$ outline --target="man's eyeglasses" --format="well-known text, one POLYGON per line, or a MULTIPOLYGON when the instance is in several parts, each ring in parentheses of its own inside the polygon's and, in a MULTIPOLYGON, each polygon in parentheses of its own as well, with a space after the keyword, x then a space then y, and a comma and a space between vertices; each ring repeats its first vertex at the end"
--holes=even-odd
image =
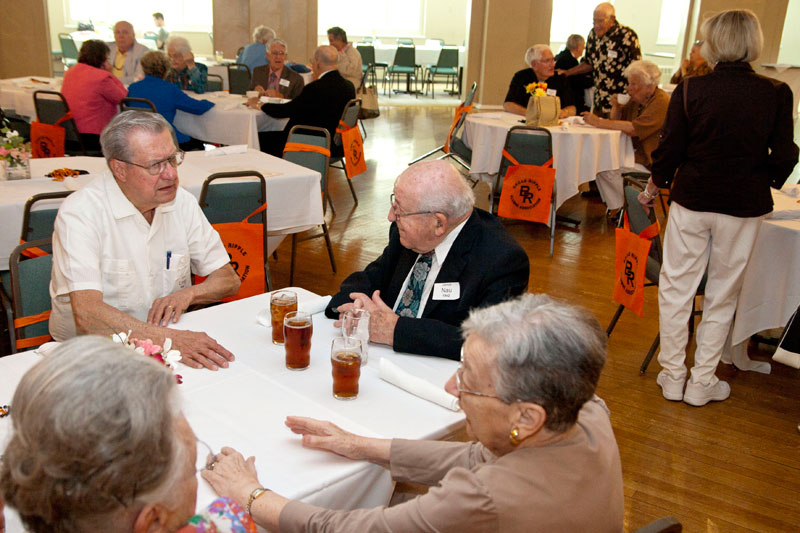
POLYGON ((407 217, 408 216, 426 214, 435 214, 435 211, 421 211, 406 213, 402 213, 397 211, 397 206, 395 198, 396 198, 394 193, 390 193, 390 202, 391 208, 395 218, 407 217))
POLYGON ((460 363, 458 368, 456 372, 456 384, 459 395, 464 394, 470 394, 476 396, 498 399, 498 400, 503 401, 498 395, 496 395, 463 389, 462 386, 462 378, 464 358, 464 349, 462 344, 461 350, 461 354, 460 363))
POLYGON ((270 54, 276 56, 285 56, 286 54, 286 52, 282 50, 277 50, 279 51, 270 51, 270 54))
POLYGON ((129 161, 119 159, 119 161, 142 168, 148 171, 149 174, 153 176, 159 175, 165 171, 168 164, 174 168, 176 168, 184 161, 184 152, 179 150, 174 153, 170 156, 160 161, 155 162, 149 165, 143 165, 129 161))

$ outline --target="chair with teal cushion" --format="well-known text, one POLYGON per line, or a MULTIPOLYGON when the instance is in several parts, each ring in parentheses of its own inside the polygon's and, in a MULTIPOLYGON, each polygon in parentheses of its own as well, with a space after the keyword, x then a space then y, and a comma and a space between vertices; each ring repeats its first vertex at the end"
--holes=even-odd
POLYGON ((58 36, 60 42, 61 48, 62 63, 68 68, 74 65, 78 62, 78 50, 73 38, 69 33, 59 33, 58 36))
MULTIPOLYGON (((340 121, 344 123, 347 128, 357 127, 358 116, 361 109, 361 99, 353 99, 348 102, 343 111, 340 121)), ((347 179, 347 182, 354 200, 355 206, 358 206, 358 199, 352 183, 351 177, 348 175, 343 156, 331 157, 330 166, 344 171, 347 179)), ((337 130, 332 143, 336 147, 332 152, 344 154, 346 151, 342 144, 341 134, 337 130)))
MULTIPOLYGON (((319 127, 296 125, 291 128, 287 141, 287 147, 284 151, 283 159, 320 173, 323 208, 323 216, 326 211, 325 207, 330 201, 327 189, 327 174, 330 156, 323 153, 308 150, 296 149, 297 145, 307 145, 314 146, 330 151, 330 136, 327 130, 319 127)), ((333 273, 337 272, 332 246, 327 226, 323 219, 321 226, 322 232, 299 238, 296 232, 292 234, 292 249, 289 286, 293 285, 297 243, 323 237, 325 240, 333 273)))
POLYGON ((415 60, 415 46, 409 46, 401 45, 397 47, 393 63, 387 69, 386 75, 384 79, 384 95, 386 87, 386 81, 389 81, 389 93, 390 97, 394 80, 398 80, 398 86, 401 78, 405 75, 407 82, 407 91, 412 92, 416 95, 417 68, 415 60), (414 82, 414 91, 410 89, 412 79, 414 82))
MULTIPOLYGON (((60 206, 63 199, 70 195, 74 191, 59 191, 57 192, 43 193, 35 194, 28 199, 24 207, 22 226, 20 236, 20 240, 22 243, 36 240, 52 238, 55 220, 60 206)), ((51 246, 41 248, 46 252, 51 253, 51 246)))
POLYGON ((12 354, 22 350, 33 348, 51 340, 48 328, 51 301, 49 292, 52 264, 52 254, 31 258, 25 257, 24 252, 31 248, 43 248, 51 246, 51 239, 47 238, 20 244, 12 252, 9 261, 12 315, 9 321, 9 330, 12 354))
POLYGON ((437 76, 445 76, 446 88, 448 83, 452 84, 452 88, 448 91, 452 94, 458 93, 457 86, 458 75, 459 53, 458 48, 452 47, 443 47, 440 52, 436 65, 427 65, 426 77, 424 82, 431 90, 432 98, 435 98, 435 81, 437 76))

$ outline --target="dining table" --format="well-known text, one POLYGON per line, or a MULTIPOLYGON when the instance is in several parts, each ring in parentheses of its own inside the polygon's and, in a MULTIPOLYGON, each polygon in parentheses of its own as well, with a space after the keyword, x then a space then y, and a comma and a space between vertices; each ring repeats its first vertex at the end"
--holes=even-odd
POLYGON ((9 78, 0 80, 0 107, 5 111, 12 111, 19 116, 31 120, 36 117, 36 113, 33 98, 33 93, 37 90, 45 90, 61 92, 63 78, 56 78, 41 76, 23 76, 25 77, 9 78))
MULTIPOLYGON (((323 222, 320 182, 320 173, 304 167, 241 145, 236 147, 227 147, 206 151, 186 152, 183 164, 177 168, 180 185, 199 199, 204 180, 213 173, 245 170, 256 170, 266 177, 267 204, 268 254, 275 250, 285 236, 312 228, 323 222)), ((78 189, 108 169, 105 159, 101 157, 76 156, 31 160, 31 179, 8 181, 0 181, 0 226, 5 230, 0 232, 0 269, 7 269, 11 251, 19 244, 25 201, 34 194, 78 189), (56 181, 44 175, 58 168, 85 170, 88 174, 56 181)), ((48 204, 44 202, 40 208, 47 208, 48 204)))
MULTIPOLYGON (((559 125, 545 128, 551 133, 556 185, 556 209, 579 191, 579 185, 594 180, 597 172, 624 167, 632 167, 634 163, 634 151, 631 138, 620 131, 598 128, 582 124, 577 116, 569 121, 564 121, 559 125)), ((473 151, 469 174, 475 179, 482 179, 493 185, 497 179, 503 149, 508 131, 515 126, 525 126, 525 120, 523 116, 505 112, 488 112, 467 114, 461 139, 473 151)))
MULTIPOLYGON (((423 381, 430 388, 441 389, 457 368, 458 362, 440 358, 399 353, 384 345, 370 344, 367 364, 361 368, 358 397, 350 402, 333 398, 330 353, 332 340, 342 334, 322 312, 328 300, 301 288, 289 288, 297 292, 299 309, 314 313, 310 365, 304 372, 286 369, 284 347, 272 343, 269 321, 263 324, 269 305, 268 293, 184 314, 174 328, 207 332, 236 356, 229 368, 216 371, 195 369, 179 364, 176 373, 182 376, 182 384, 178 385, 183 411, 198 438, 216 452, 223 446, 231 446, 247 456, 254 456, 260 481, 278 494, 312 504, 337 509, 371 508, 389 503, 394 487, 389 471, 383 467, 363 461, 353 461, 327 452, 304 448, 300 438, 284 427, 285 418, 290 415, 329 420, 348 431, 377 438, 445 439, 462 430, 466 421, 461 411, 449 409, 410 393, 381 379, 382 359, 423 381)), ((51 350, 51 345, 44 355, 35 350, 0 358, 0 404, 10 404, 13 419, 13 393, 23 374, 51 350)), ((216 498, 209 484, 200 478, 197 499, 198 510, 216 498)), ((17 533, 23 531, 18 516, 6 506, 6 533, 17 533)), ((11 432, 11 418, 2 418, 0 422, 0 451, 6 446, 11 432)))

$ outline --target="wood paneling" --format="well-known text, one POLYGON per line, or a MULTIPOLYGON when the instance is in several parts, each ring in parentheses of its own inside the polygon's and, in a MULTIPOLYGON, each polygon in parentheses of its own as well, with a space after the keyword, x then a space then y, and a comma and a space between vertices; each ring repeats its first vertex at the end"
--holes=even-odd
POLYGON ((50 40, 48 34, 48 22, 46 0, 30 0, 23 2, 3 2, 0 6, 0 78, 8 78, 34 75, 39 76, 52 76, 50 40))

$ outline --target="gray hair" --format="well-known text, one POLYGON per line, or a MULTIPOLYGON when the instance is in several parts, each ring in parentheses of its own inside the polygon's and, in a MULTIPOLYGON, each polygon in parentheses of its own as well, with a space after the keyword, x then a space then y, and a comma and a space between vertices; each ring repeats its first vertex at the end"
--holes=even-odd
POLYGON ((13 433, 5 450, 0 477, 0 490, 7 503, 18 511, 27 528, 32 531, 80 531, 92 525, 104 525, 99 529, 120 530, 123 522, 130 519, 127 509, 155 502, 173 503, 180 495, 174 490, 185 472, 188 451, 176 433, 176 423, 181 413, 174 374, 166 366, 99 336, 80 336, 65 342, 26 373, 20 382, 13 397, 13 433))
POLYGON ((184 37, 175 35, 168 37, 165 43, 165 49, 169 50, 170 48, 174 48, 176 52, 185 55, 192 51, 191 46, 188 40, 184 37))
POLYGON ((288 56, 288 45, 283 39, 277 38, 272 38, 266 43, 266 47, 267 53, 269 53, 271 48, 274 44, 278 44, 284 47, 286 53, 288 56))
POLYGON ((754 61, 760 56, 763 45, 763 33, 758 19, 754 12, 748 9, 740 9, 723 11, 705 20, 701 27, 701 33, 704 37, 704 42, 701 49, 701 55, 712 63, 737 61, 750 62, 754 61))
POLYGON ((653 88, 659 85, 661 74, 660 68, 653 62, 645 60, 637 60, 630 63, 625 69, 623 73, 625 77, 629 80, 634 77, 637 77, 646 85, 653 88))
POLYGON ((321 67, 328 68, 337 67, 339 59, 338 52, 335 48, 329 45, 322 45, 315 50, 313 58, 321 67))
POLYGON ((585 40, 583 36, 579 34, 572 34, 567 38, 566 43, 566 48, 571 51, 576 49, 581 44, 585 43, 585 40))
POLYGON ((470 212, 474 205, 474 192, 454 167, 446 161, 435 160, 422 162, 412 165, 397 177, 396 182, 402 179, 413 179, 417 185, 416 189, 418 197, 415 210, 442 213, 449 219, 454 220, 462 217, 470 212))
POLYGON ((122 161, 131 161, 134 157, 129 141, 131 134, 135 131, 146 131, 153 134, 159 134, 166 130, 170 132, 175 148, 178 144, 174 130, 162 115, 153 112, 129 110, 116 115, 105 127, 100 136, 100 142, 103 154, 108 164, 113 158, 122 161))
POLYGON ((254 43, 259 43, 257 42, 265 43, 271 39, 275 38, 276 32, 272 28, 262 25, 258 25, 253 31, 252 37, 254 43))
POLYGON ((544 44, 536 44, 528 49, 525 54, 525 63, 530 66, 533 61, 537 61, 541 60, 542 56, 545 51, 550 51, 549 45, 544 44))
POLYGON ((561 433, 575 424, 582 405, 593 397, 605 360, 607 336, 595 317, 585 309, 557 301, 547 295, 526 293, 516 298, 490 307, 473 310, 461 326, 464 338, 474 335, 496 349, 497 359, 493 380, 498 396, 507 404, 518 400, 534 403, 544 408, 546 415, 545 428, 561 433))

